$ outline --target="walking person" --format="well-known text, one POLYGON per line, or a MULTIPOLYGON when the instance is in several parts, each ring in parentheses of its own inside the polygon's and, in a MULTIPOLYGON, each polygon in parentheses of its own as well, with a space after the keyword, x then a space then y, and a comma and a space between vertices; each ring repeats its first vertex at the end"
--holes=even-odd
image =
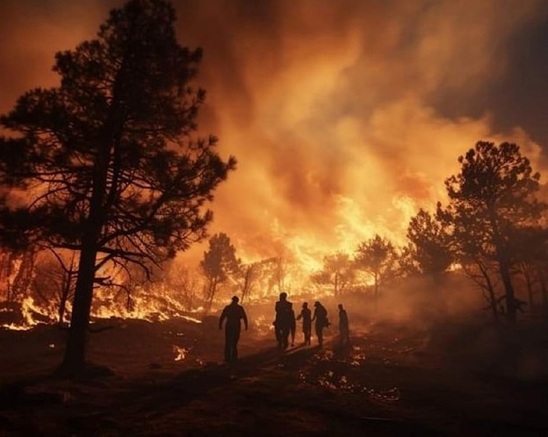
POLYGON ((328 322, 327 312, 326 308, 318 301, 314 303, 315 310, 314 308, 314 314, 311 321, 315 321, 315 332, 318 339, 318 344, 321 348, 323 345, 323 329, 329 326, 329 320, 328 322))
POLYGON ((240 335, 241 327, 241 320, 243 320, 246 332, 248 328, 248 319, 243 306, 238 304, 239 300, 238 296, 233 296, 231 304, 227 305, 223 310, 219 320, 219 328, 221 331, 224 320, 226 320, 225 327, 225 345, 224 358, 225 362, 232 362, 237 360, 238 356, 237 347, 240 335))
POLYGON ((339 325, 340 345, 347 345, 350 343, 349 330, 349 322, 347 313, 342 304, 338 304, 339 314, 339 325))
POLYGON ((279 294, 279 299, 275 305, 275 315, 274 326, 279 349, 284 350, 288 348, 289 342, 289 337, 292 325, 294 324, 294 313, 292 309, 292 303, 287 300, 287 293, 283 292, 279 294))
POLYGON ((312 316, 311 311, 308 307, 308 302, 303 302, 301 311, 295 320, 302 320, 302 328, 304 336, 304 345, 311 345, 311 341, 312 321, 311 323, 312 316))

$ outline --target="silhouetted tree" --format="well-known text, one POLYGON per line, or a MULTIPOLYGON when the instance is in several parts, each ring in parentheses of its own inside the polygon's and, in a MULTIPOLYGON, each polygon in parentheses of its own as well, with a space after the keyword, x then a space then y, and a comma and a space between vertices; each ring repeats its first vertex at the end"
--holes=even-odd
MULTIPOLYGON (((540 226, 529 226, 515 229, 511 238, 514 243, 512 245, 516 263, 514 267, 516 274, 522 277, 527 291, 529 309, 532 313, 537 305, 534 298, 536 285, 540 288, 541 293, 545 293, 543 286, 543 271, 548 263, 548 255, 547 251, 548 243, 548 230, 540 226)), ((543 302, 543 307, 547 297, 542 294, 543 302)))
POLYGON ((397 264, 398 266, 398 271, 397 276, 406 277, 417 275, 423 273, 417 260, 416 250, 413 244, 409 243, 407 245, 402 247, 399 252, 397 264))
POLYGON ((291 269, 291 264, 288 255, 285 253, 280 253, 279 255, 268 260, 267 267, 269 274, 270 289, 275 288, 277 294, 284 291, 288 292, 290 287, 287 280, 291 269))
POLYGON ((77 263, 76 254, 72 252, 65 254, 52 250, 50 251, 42 251, 36 263, 36 274, 33 281, 33 294, 38 296, 37 302, 41 307, 56 306, 57 320, 60 325, 64 322, 68 302, 73 297, 75 284, 77 276, 77 263))
POLYGON ((85 368, 85 346, 96 273, 108 263, 131 262, 146 268, 145 260, 156 263, 204 237, 205 228, 213 216, 202 208, 212 198, 212 192, 236 164, 232 157, 225 163, 213 150, 216 138, 195 138, 197 112, 205 97, 205 92, 192 86, 191 81, 196 75, 202 52, 181 47, 176 40, 173 7, 163 0, 131 0, 122 7, 111 11, 109 19, 101 26, 96 39, 81 43, 75 50, 57 53, 54 69, 61 77, 61 85, 57 88, 32 90, 23 95, 9 114, 1 118, 1 125, 17 135, 0 139, 0 183, 13 190, 2 192, 0 220, 4 242, 16 245, 41 240, 51 247, 75 250, 80 255, 69 337, 61 370, 67 374, 78 374, 85 368))
POLYGON ((323 269, 312 274, 311 279, 315 284, 328 285, 333 288, 333 295, 336 297, 346 291, 354 282, 356 274, 355 266, 348 254, 342 252, 338 252, 334 254, 325 256, 323 260, 323 269))
POLYGON ((247 265, 240 265, 240 275, 239 273, 240 288, 245 295, 249 296, 251 292, 259 294, 263 297, 277 295, 282 291, 287 290, 286 286, 290 268, 290 264, 285 257, 269 257, 247 265), (246 275, 248 279, 244 279, 246 275))
POLYGON ((476 257, 480 256, 493 259, 497 265, 505 291, 506 314, 509 321, 515 321, 518 305, 511 277, 511 266, 515 262, 512 237, 515 230, 538 220, 545 206, 533 197, 539 188, 539 173, 533 173, 528 159, 522 156, 517 145, 509 143, 502 143, 497 146, 493 143, 480 141, 463 156, 459 157, 461 171, 456 175, 450 177, 445 182, 450 201, 446 208, 438 207, 438 215, 451 230, 454 244, 460 247, 463 252, 476 257), (476 254, 470 253, 472 249, 476 254))
POLYGON ((494 321, 499 322, 499 315, 505 311, 501 311, 501 302, 504 297, 504 293, 501 297, 497 291, 498 285, 497 277, 501 277, 497 273, 493 262, 488 259, 488 258, 476 255, 476 256, 461 259, 461 265, 464 272, 481 290, 488 305, 486 309, 490 310, 494 321))
POLYGON ((247 298, 251 295, 260 277, 262 264, 259 262, 255 262, 246 264, 239 262, 237 273, 237 278, 241 292, 241 303, 243 304, 247 298))
POLYGON ((203 260, 199 263, 206 279, 205 292, 205 300, 206 302, 205 311, 207 314, 210 310, 219 285, 225 282, 234 274, 238 271, 238 263, 234 246, 232 245, 229 237, 224 233, 219 233, 212 236, 209 241, 209 250, 204 253, 203 260))
POLYGON ((17 271, 24 253, 15 250, 11 250, 8 248, 3 248, 0 258, 0 286, 2 289, 4 296, 4 300, 11 303, 14 299, 13 287, 12 286, 14 277, 17 271))
POLYGON ((410 221, 407 232, 407 237, 410 242, 411 256, 416 260, 420 273, 438 275, 446 271, 452 262, 452 257, 449 244, 449 236, 438 220, 427 211, 421 209, 410 221))
POLYGON ((29 248, 29 250, 23 252, 19 258, 18 268, 15 271, 14 278, 9 291, 9 300, 21 301, 23 297, 28 295, 31 284, 33 280, 36 260, 36 252, 35 248, 29 248))
POLYGON ((179 264, 173 263, 170 267, 165 280, 167 287, 173 290, 173 294, 177 299, 181 301, 185 309, 189 311, 193 309, 197 299, 200 288, 200 284, 199 273, 191 270, 179 264))
POLYGON ((395 248, 389 240, 376 234, 374 237, 359 244, 355 254, 354 261, 357 268, 370 276, 373 280, 375 302, 377 302, 380 288, 385 281, 395 276, 397 266, 396 262, 398 257, 395 248))

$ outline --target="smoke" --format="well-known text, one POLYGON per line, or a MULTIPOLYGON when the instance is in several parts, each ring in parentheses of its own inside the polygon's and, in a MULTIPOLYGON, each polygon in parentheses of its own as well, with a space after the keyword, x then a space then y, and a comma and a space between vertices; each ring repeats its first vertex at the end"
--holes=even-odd
MULTIPOLYGON (((239 167, 217 191, 212 207, 216 216, 209 233, 227 232, 243 260, 255 260, 289 252, 314 268, 326 252, 353 251, 358 242, 377 233, 403 244, 408 221, 420 207, 430 209, 444 197, 443 180, 458 170, 457 158, 481 139, 518 141, 536 169, 541 170, 541 148, 524 129, 510 121, 501 128, 496 99, 484 91, 509 77, 513 67, 509 46, 523 30, 548 16, 541 0, 511 1, 503 8, 498 1, 365 1, 289 0, 278 1, 190 0, 174 2, 178 15, 178 32, 183 45, 204 47, 205 56, 198 81, 208 91, 208 100, 200 116, 201 132, 219 135, 221 155, 236 155, 239 167)), ((0 35, 3 44, 0 65, 3 70, 1 112, 8 111, 17 96, 30 87, 55 85, 57 79, 50 72, 54 51, 72 48, 80 41, 93 37, 111 7, 121 5, 121 1, 92 1, 74 5, 58 0, 39 3, 8 0, 0 6, 5 22, 0 35)), ((185 259, 198 259, 205 246, 200 244, 188 252, 185 259)))

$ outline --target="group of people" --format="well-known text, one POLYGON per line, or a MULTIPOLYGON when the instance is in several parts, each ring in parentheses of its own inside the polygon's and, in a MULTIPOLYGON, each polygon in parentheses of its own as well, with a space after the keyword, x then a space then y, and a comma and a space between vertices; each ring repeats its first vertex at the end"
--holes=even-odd
MULTIPOLYGON (((319 346, 322 347, 324 339, 323 332, 330 324, 326 308, 318 300, 314 304, 314 313, 308 306, 308 302, 303 303, 300 312, 296 317, 292 302, 287 300, 287 293, 281 292, 275 306, 275 318, 273 323, 275 335, 278 345, 278 349, 285 350, 289 347, 289 341, 291 337, 291 346, 294 346, 297 321, 302 321, 302 330, 304 338, 303 345, 311 345, 312 327, 313 322, 319 346)), ((224 357, 227 362, 235 361, 238 357, 237 346, 239 340, 241 327, 242 320, 247 331, 248 327, 248 320, 244 308, 239 303, 239 298, 234 296, 231 303, 224 308, 219 319, 219 329, 221 329, 225 320, 225 349, 224 357)), ((342 304, 339 304, 339 332, 341 345, 349 345, 349 326, 348 315, 342 304)))
MULTIPOLYGON (((282 292, 275 306, 275 319, 273 323, 277 342, 279 349, 284 350, 288 348, 289 344, 289 338, 291 335, 291 345, 294 346, 295 333, 296 329, 296 322, 302 320, 302 329, 304 337, 304 345, 311 345, 312 327, 313 323, 319 346, 323 346, 323 332, 330 324, 326 308, 317 300, 314 304, 314 308, 313 313, 308 306, 308 302, 303 303, 300 313, 296 316, 291 302, 287 300, 287 293, 282 292)), ((349 342, 349 326, 347 313, 342 304, 339 304, 339 330, 341 343, 345 344, 349 342)))

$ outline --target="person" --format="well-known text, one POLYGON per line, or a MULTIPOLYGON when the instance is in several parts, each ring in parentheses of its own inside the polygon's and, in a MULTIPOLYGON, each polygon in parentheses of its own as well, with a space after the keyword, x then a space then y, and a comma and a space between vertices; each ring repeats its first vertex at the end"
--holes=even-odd
POLYGON ((303 302, 301 311, 295 320, 302 320, 302 328, 304 336, 304 345, 311 345, 311 332, 312 328, 311 317, 311 311, 308 307, 308 302, 303 302))
POLYGON ((294 320, 294 313, 292 310, 292 303, 287 300, 287 293, 283 292, 279 294, 279 299, 275 305, 275 319, 273 324, 275 329, 276 338, 278 343, 278 347, 281 351, 287 349, 289 342, 289 336, 294 320))
POLYGON ((293 309, 293 305, 294 304, 290 303, 290 323, 291 323, 290 327, 291 343, 292 348, 294 345, 296 330, 296 320, 295 313, 293 309))
POLYGON ((314 310, 314 314, 311 321, 315 321, 315 332, 318 339, 318 343, 321 348, 323 345, 323 329, 329 326, 329 323, 327 315, 327 311, 325 307, 317 300, 314 304, 315 309, 314 310))
POLYGON ((243 306, 239 305, 239 298, 233 295, 231 304, 227 305, 222 311, 219 322, 219 328, 221 331, 224 320, 226 320, 225 327, 225 349, 224 358, 226 362, 232 362, 238 359, 238 355, 237 347, 240 335, 241 327, 241 320, 243 320, 246 332, 248 328, 248 319, 243 306))
POLYGON ((340 341, 341 345, 345 345, 349 344, 350 340, 349 335, 349 324, 348 317, 347 313, 342 304, 338 304, 339 312, 339 327, 340 341))

